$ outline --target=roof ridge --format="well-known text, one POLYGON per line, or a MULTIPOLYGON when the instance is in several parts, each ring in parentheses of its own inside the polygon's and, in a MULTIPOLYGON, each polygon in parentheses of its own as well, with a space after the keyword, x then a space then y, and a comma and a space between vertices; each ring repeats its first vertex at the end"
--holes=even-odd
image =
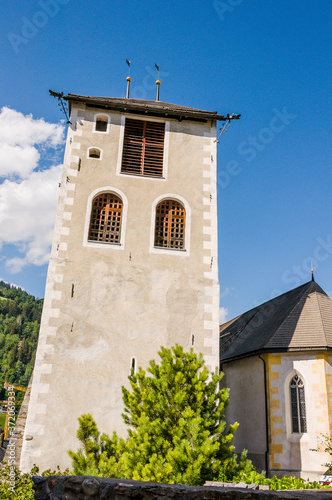
MULTIPOLYGON (((274 334, 269 338, 268 342, 269 344, 272 340, 273 342, 274 337, 278 336, 279 331, 288 319, 300 302, 310 287, 312 282, 310 280, 309 282, 303 285, 302 284, 303 289, 300 293, 299 298, 295 304, 289 312, 285 318, 279 325, 274 334)), ((289 293, 297 289, 294 289, 289 292, 286 293, 289 293)), ((299 288, 302 286, 298 287, 299 288)))
MULTIPOLYGON (((257 309, 255 313, 253 313, 251 317, 246 321, 244 325, 235 332, 233 334, 229 332, 224 334, 225 338, 227 336, 223 342, 220 342, 220 348, 219 346, 220 351, 228 346, 230 342, 236 338, 244 329, 250 322, 255 316, 258 312, 259 307, 255 308, 257 309)), ((220 331, 219 329, 219 331, 219 341, 222 336, 220 331)))
MULTIPOLYGON (((280 298, 285 296, 297 290, 298 289, 303 288, 303 289, 308 286, 312 283, 310 280, 309 282, 302 284, 295 288, 283 293, 256 306, 248 310, 234 318, 233 319, 235 320, 243 315, 260 308, 276 300, 280 300, 280 298)), ((223 324, 219 325, 223 327, 223 324)))
MULTIPOLYGON (((322 325, 323 334, 325 338, 326 343, 328 343, 328 339, 327 338, 324 324, 323 319, 322 311, 321 307, 320 302, 318 299, 318 295, 316 297, 318 307, 320 314, 320 318, 322 325)), ((330 298, 327 294, 326 296, 329 298, 330 298)), ((319 292, 315 292, 315 293, 319 294, 317 293, 319 292)))

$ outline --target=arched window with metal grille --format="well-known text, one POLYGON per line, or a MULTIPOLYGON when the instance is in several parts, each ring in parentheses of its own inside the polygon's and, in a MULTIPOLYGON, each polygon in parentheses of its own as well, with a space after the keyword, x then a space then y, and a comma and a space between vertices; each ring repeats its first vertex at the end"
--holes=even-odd
POLYGON ((156 207, 155 230, 155 247, 159 247, 176 249, 185 250, 185 208, 179 201, 171 199, 167 199, 160 202, 156 207))
POLYGON ((123 203, 120 197, 113 193, 108 192, 97 195, 93 200, 91 212, 89 232, 88 240, 93 241, 117 244, 120 244, 121 238, 121 227, 123 207, 123 203))
POLYGON ((301 378, 296 374, 292 379, 290 383, 291 410, 292 416, 292 433, 303 433, 307 432, 306 415, 305 401, 304 384, 301 378))

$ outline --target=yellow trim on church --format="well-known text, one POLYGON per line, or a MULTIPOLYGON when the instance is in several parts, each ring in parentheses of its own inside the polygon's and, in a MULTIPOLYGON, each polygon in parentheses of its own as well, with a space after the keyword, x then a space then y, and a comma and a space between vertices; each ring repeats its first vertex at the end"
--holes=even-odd
POLYGON ((280 399, 279 388, 274 386, 272 382, 279 380, 279 368, 281 364, 281 355, 264 354, 267 370, 267 387, 268 409, 269 431, 269 451, 270 449, 269 461, 271 469, 281 469, 281 463, 276 461, 275 454, 283 454, 283 445, 277 442, 276 435, 285 434, 283 430, 277 427, 277 425, 283 422, 283 416, 273 414, 280 409, 280 399))
POLYGON ((312 384, 313 393, 316 394, 315 401, 315 407, 321 410, 321 416, 317 417, 318 422, 324 425, 325 428, 324 433, 331 433, 332 413, 332 393, 331 395, 332 374, 328 373, 330 370, 329 355, 326 353, 319 353, 316 357, 317 362, 312 364, 312 371, 319 379, 319 384, 312 384))

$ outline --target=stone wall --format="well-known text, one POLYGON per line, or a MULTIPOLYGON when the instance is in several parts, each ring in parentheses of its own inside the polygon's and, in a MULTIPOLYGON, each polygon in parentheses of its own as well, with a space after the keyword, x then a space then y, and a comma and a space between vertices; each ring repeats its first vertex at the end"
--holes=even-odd
POLYGON ((156 483, 146 483, 122 479, 114 479, 78 476, 63 477, 59 476, 47 477, 49 478, 34 477, 35 500, 108 500, 134 499, 139 500, 181 500, 186 499, 194 500, 198 499, 211 500, 279 500, 283 499, 324 500, 332 500, 331 490, 283 491, 256 491, 251 489, 205 486, 207 487, 191 487, 183 485, 168 485, 156 483))

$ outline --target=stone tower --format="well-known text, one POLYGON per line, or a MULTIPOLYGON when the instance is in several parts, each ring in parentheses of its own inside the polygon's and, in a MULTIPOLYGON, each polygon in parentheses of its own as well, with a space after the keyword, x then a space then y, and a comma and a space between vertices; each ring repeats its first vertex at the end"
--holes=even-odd
POLYGON ((203 354, 209 369, 217 369, 219 362, 219 300, 217 238, 216 162, 216 122, 226 118, 215 113, 159 102, 112 98, 89 97, 70 94, 63 98, 69 103, 70 118, 51 256, 48 273, 43 314, 20 465, 22 470, 29 470, 35 462, 42 469, 71 466, 66 450, 79 448, 76 436, 78 416, 91 412, 101 431, 110 433, 114 430, 125 436, 125 427, 121 417, 123 409, 121 386, 127 384, 131 369, 146 368, 161 346, 169 347, 177 343, 203 354))

